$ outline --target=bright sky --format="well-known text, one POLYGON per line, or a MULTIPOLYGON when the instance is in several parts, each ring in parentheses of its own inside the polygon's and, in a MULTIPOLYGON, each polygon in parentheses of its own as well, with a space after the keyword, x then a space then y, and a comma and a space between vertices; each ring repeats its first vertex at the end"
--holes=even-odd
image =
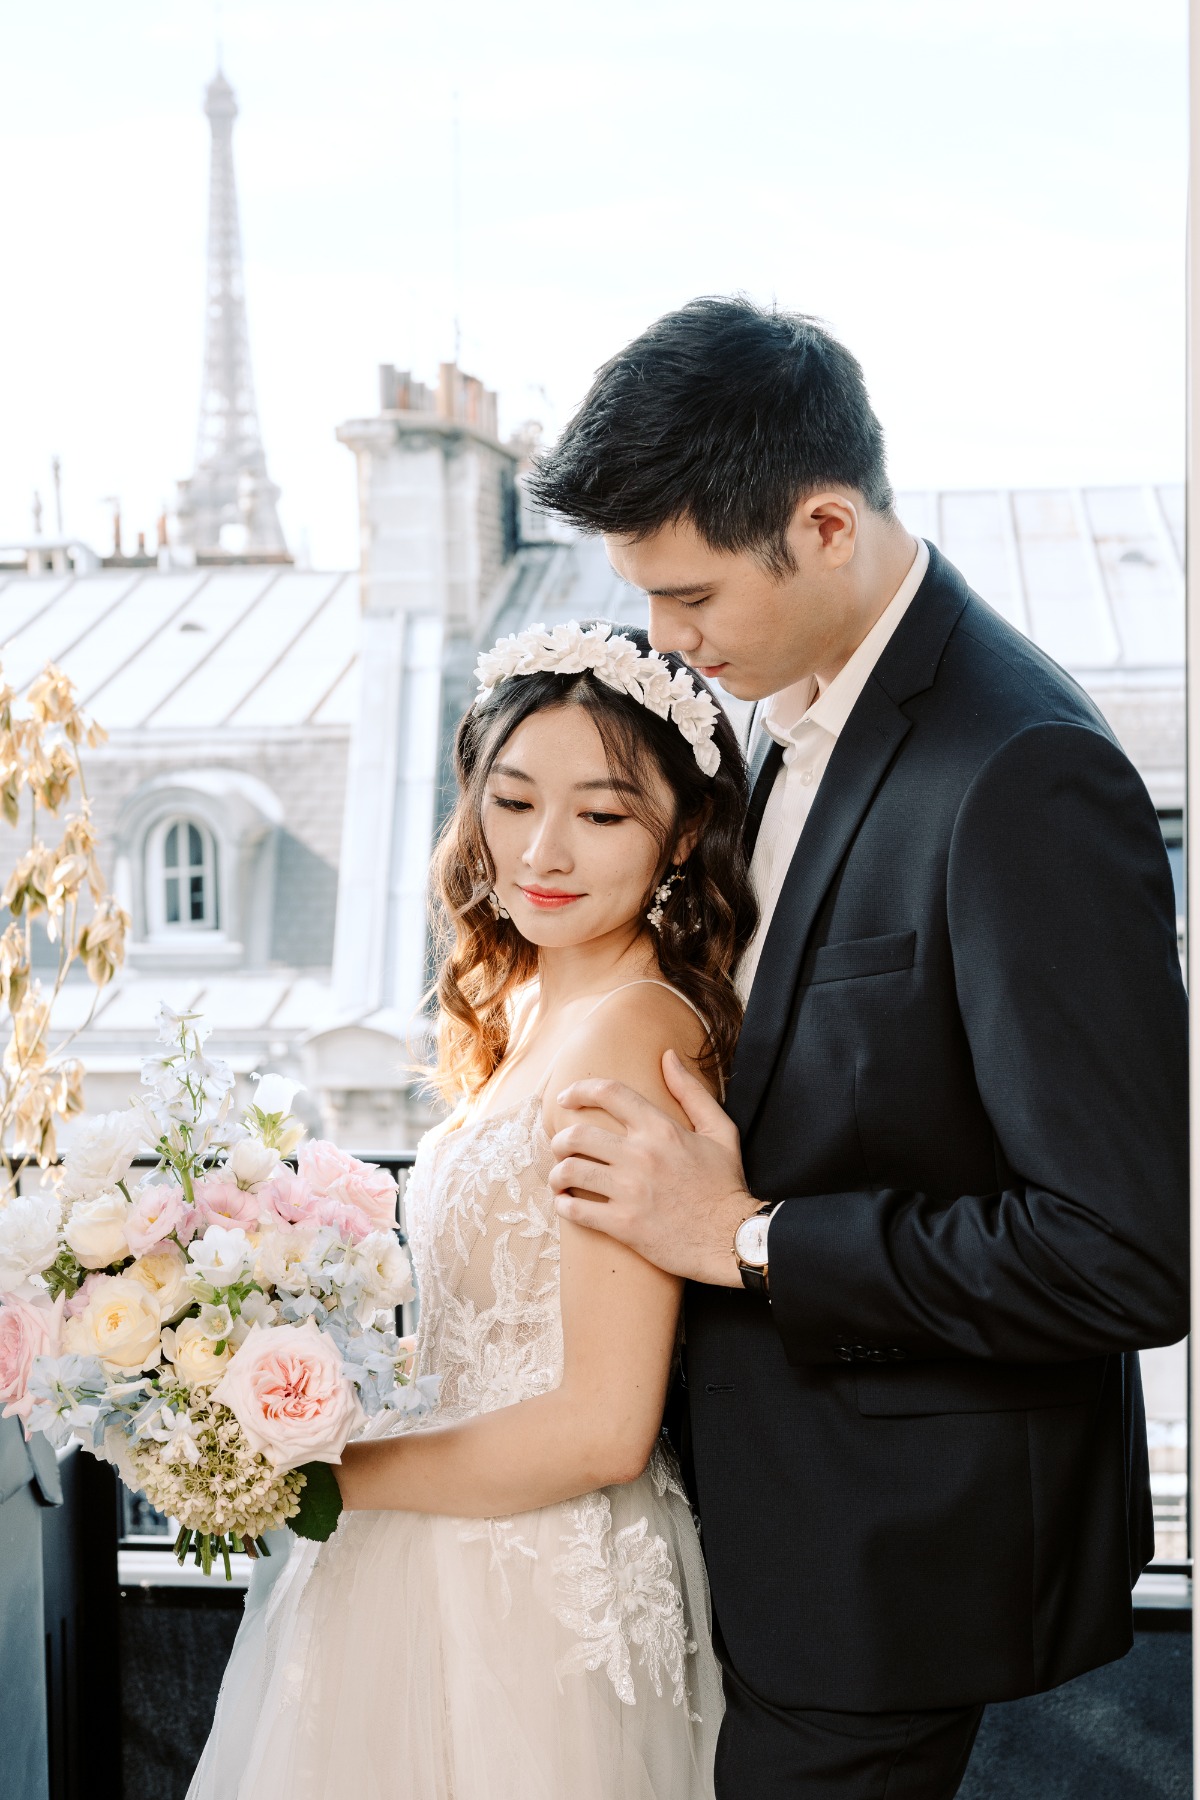
MULTIPOLYGON (((1179 478, 1183 462, 1183 253, 1185 173, 1185 0, 591 0, 224 0, 219 33, 242 113, 235 134, 253 361, 267 455, 290 541, 324 567, 358 560, 352 457, 333 437, 339 421, 376 410, 377 363, 390 360, 428 380, 453 352, 457 304, 464 366, 499 390, 504 429, 534 415, 557 431, 585 390, 594 368, 654 316, 698 293, 739 291, 823 316, 863 360, 900 486, 1117 482, 1179 478), (454 94, 461 119, 461 256, 454 255, 454 94)), ((128 543, 192 466, 201 364, 208 127, 200 106, 215 60, 212 0, 1 0, 0 543, 28 533, 33 489, 49 504, 51 454, 62 455, 66 525, 107 549, 106 494, 122 496, 128 543)))

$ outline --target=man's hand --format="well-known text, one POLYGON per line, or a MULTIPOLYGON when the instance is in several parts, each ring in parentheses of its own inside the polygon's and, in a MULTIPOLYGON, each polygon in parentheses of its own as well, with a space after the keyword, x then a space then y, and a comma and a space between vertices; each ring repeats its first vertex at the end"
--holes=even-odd
POLYGON ((740 1287, 740 1275, 732 1247, 734 1231, 755 1207, 746 1187, 738 1131, 706 1087, 686 1070, 672 1050, 662 1060, 664 1081, 692 1124, 692 1132, 681 1127, 649 1101, 619 1081, 578 1080, 557 1097, 562 1108, 603 1109, 624 1132, 624 1136, 584 1120, 561 1129, 552 1140, 557 1160, 549 1176, 561 1217, 609 1234, 669 1273, 714 1285, 740 1287), (573 1189, 604 1198, 581 1198, 573 1189))

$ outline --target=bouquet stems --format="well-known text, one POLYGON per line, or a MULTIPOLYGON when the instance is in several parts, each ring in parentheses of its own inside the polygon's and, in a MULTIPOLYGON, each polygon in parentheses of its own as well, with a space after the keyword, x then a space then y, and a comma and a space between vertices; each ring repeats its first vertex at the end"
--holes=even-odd
POLYGON ((223 1563, 226 1581, 232 1580, 231 1554, 244 1553, 253 1545, 253 1552, 266 1558, 271 1554, 264 1537, 244 1537, 234 1531, 215 1533, 195 1531, 183 1526, 178 1533, 173 1548, 176 1558, 182 1567, 190 1553, 193 1557, 195 1564, 208 1577, 218 1556, 223 1563))

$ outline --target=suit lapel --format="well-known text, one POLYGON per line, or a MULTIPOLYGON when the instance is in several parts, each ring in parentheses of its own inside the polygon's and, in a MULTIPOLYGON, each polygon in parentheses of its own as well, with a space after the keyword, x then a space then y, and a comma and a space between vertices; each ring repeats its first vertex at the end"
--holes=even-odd
MULTIPOLYGON (((765 941, 747 1007, 729 1085, 726 1107, 744 1135, 753 1123, 781 1048, 805 951, 816 915, 858 828, 912 723, 900 704, 931 685, 947 639, 969 596, 961 576, 931 547, 930 568, 920 590, 883 653, 836 744, 783 885, 765 941)), ((779 762, 768 753, 755 787, 746 823, 750 851, 779 762)))

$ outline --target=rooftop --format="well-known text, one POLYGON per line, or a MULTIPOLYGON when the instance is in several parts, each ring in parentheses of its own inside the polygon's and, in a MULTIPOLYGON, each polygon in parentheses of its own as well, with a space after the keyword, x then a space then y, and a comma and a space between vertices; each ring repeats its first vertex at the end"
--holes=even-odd
POLYGON ((318 724, 347 727, 352 717, 358 612, 357 577, 351 574, 299 572, 289 568, 255 566, 165 572, 136 569, 67 575, 0 574, 0 655, 4 677, 19 693, 50 659, 79 685, 83 702, 110 732, 154 728, 266 728, 318 724))

